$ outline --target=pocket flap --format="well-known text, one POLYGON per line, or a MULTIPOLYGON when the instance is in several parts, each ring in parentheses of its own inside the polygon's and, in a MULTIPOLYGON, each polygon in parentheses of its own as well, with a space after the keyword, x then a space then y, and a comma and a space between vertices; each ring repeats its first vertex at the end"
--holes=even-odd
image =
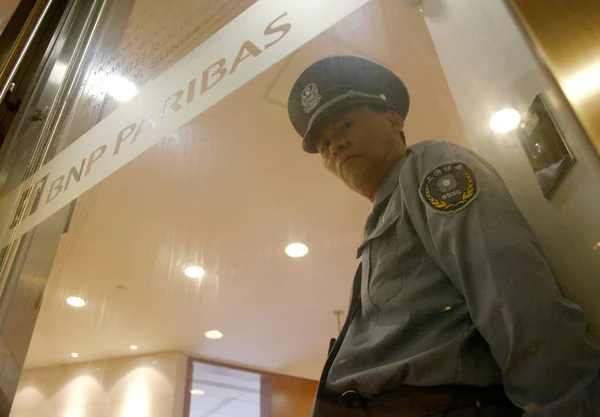
POLYGON ((397 221, 399 217, 399 212, 393 212, 388 215, 384 215, 383 219, 378 225, 365 239, 359 247, 357 251, 357 259, 361 256, 363 250, 368 243, 377 238, 394 226, 397 221))

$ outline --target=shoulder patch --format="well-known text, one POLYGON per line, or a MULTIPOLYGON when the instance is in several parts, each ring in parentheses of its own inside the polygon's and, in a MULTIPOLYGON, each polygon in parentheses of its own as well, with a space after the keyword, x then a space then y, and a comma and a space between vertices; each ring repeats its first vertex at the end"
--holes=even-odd
POLYGON ((427 207, 435 212, 450 215, 459 211, 467 207, 470 203, 476 199, 479 193, 478 185, 472 169, 464 162, 457 161, 440 165, 428 173, 423 180, 420 189, 420 196, 422 200, 427 207))

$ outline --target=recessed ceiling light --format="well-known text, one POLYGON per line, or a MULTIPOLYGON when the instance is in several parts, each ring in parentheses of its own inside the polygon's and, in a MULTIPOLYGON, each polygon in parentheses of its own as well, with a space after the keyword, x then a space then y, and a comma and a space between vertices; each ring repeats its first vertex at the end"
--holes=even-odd
POLYGON ((136 345, 130 345, 130 346, 129 348, 134 351, 137 350, 138 350, 138 346, 136 345))
POLYGON ((499 133, 506 133, 511 131, 515 129, 520 123, 521 119, 521 115, 517 110, 508 108, 499 111, 493 115, 490 121, 490 126, 494 132, 499 133))
POLYGON ((210 330, 212 331, 207 331, 205 334, 206 337, 210 339, 220 339, 224 336, 223 335, 220 331, 216 330, 210 330))
POLYGON ((190 392, 193 395, 198 395, 200 396, 205 395, 205 391, 201 389, 191 389, 190 392))
POLYGON ((191 278, 194 278, 199 279, 203 277, 204 277, 205 273, 204 269, 202 267, 196 266, 189 266, 184 270, 185 275, 191 278))
POLYGON ((78 297, 71 296, 73 297, 68 297, 66 301, 67 303, 68 304, 73 307, 80 308, 86 305, 86 301, 78 297))
POLYGON ((76 358, 80 357, 79 356, 79 354, 74 352, 72 354, 71 352, 71 357, 76 358))
POLYGON ((305 244, 301 243, 290 243, 285 249, 286 254, 289 256, 293 258, 301 257, 305 256, 308 252, 308 248, 305 244))

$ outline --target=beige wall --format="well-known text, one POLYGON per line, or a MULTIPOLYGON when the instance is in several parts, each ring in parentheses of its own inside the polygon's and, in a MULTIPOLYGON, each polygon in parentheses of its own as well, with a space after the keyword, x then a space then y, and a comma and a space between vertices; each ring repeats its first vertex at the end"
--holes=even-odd
POLYGON ((67 365, 25 370, 21 378, 10 417, 165 417, 182 417, 187 358, 183 353, 173 352, 67 365))
POLYGON ((441 0, 437 2, 424 2, 426 20, 472 147, 491 162, 499 171, 540 240, 548 260, 565 295, 580 304, 586 312, 592 333, 600 338, 600 310, 596 297, 600 290, 600 250, 594 250, 600 238, 600 171, 596 153, 578 124, 556 86, 537 61, 502 2, 474 2, 470 0, 441 0), (525 115, 536 94, 541 92, 546 96, 550 109, 577 161, 549 201, 544 198, 515 131, 502 135, 494 134, 489 127, 489 120, 496 110, 511 106, 525 115))
MULTIPOLYGON (((185 393, 189 359, 181 351, 146 355, 24 370, 20 380, 10 417, 188 417, 184 413, 186 397, 185 393)), ((317 386, 317 381, 277 374, 268 374, 263 377, 263 390, 265 406, 262 412, 262 417, 305 417, 310 412, 317 386)), ((192 409, 189 415, 197 415, 202 410, 192 409)), ((214 366, 222 366, 216 363, 210 364, 214 366)))

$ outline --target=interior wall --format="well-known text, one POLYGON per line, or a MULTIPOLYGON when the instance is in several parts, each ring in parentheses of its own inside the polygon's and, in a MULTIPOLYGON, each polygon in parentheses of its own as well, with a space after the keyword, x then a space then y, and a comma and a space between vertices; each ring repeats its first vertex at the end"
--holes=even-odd
POLYGON ((521 24, 531 38, 535 49, 545 60, 546 65, 560 84, 566 96, 600 156, 600 62, 598 58, 600 51, 600 2, 587 0, 553 1, 550 7, 546 0, 508 0, 521 24))
POLYGON ((185 385, 187 358, 182 352, 171 352, 58 366, 25 370, 22 374, 10 417, 65 417, 70 416, 135 417, 183 417, 183 390, 185 385))
POLYGON ((317 381, 283 375, 275 375, 272 377, 271 396, 271 403, 270 415, 262 417, 307 417, 312 409, 313 402, 316 392, 318 383, 317 381))
POLYGON ((440 0, 436 2, 423 2, 424 13, 441 62, 468 136, 474 150, 489 160, 498 170, 506 182, 517 203, 534 229, 564 294, 582 306, 588 318, 590 332, 600 338, 600 311, 596 295, 600 290, 600 244, 600 217, 597 212, 600 201, 600 171, 597 155, 554 82, 538 63, 502 2, 474 2, 470 0, 440 0), (549 201, 544 198, 515 131, 502 135, 493 133, 488 124, 491 116, 500 109, 511 107, 525 115, 536 94, 541 92, 545 95, 552 113, 567 143, 577 161, 549 201))

